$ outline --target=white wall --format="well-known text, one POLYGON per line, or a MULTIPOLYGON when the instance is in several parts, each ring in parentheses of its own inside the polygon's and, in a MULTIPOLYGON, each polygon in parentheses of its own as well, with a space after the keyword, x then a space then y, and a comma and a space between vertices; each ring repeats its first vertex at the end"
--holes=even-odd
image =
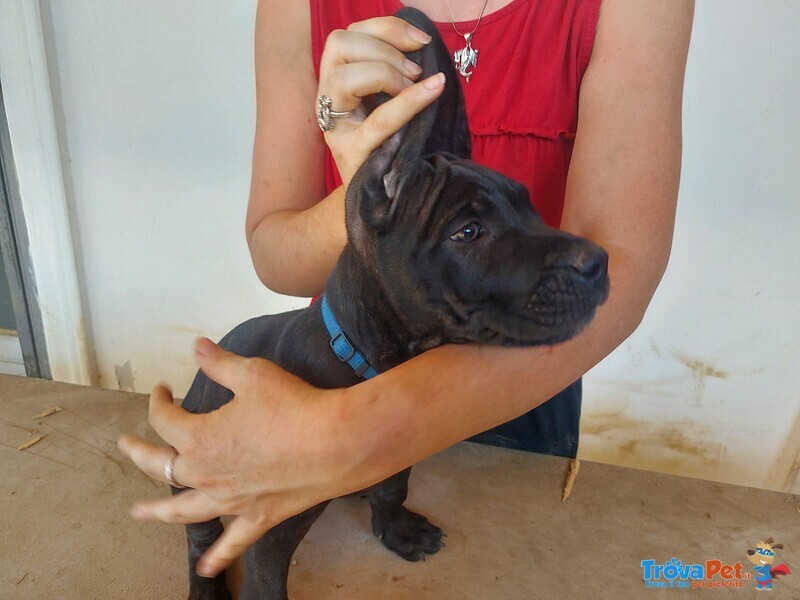
POLYGON ((254 276, 244 236, 244 217, 249 186, 251 145, 254 122, 253 57, 252 46, 255 0, 228 2, 187 0, 166 2, 152 0, 135 2, 41 2, 50 41, 49 53, 52 85, 62 128, 63 155, 69 161, 65 170, 91 333, 101 386, 147 392, 160 379, 171 383, 179 395, 186 391, 194 373, 191 352, 192 340, 200 334, 218 338, 246 317, 304 304, 296 299, 281 298, 265 289, 254 276))
POLYGON ((589 374, 585 383, 582 454, 588 458, 651 469, 780 489, 790 488, 800 466, 800 344, 800 316, 796 310, 800 284, 798 228, 800 224, 800 72, 797 65, 800 60, 800 2, 761 2, 754 0, 698 0, 686 80, 684 120, 684 164, 675 237, 670 267, 642 326, 626 344, 589 374))
MULTIPOLYGON (((795 146, 800 139, 798 61, 800 57, 800 2, 699 0, 687 77, 684 169, 674 250, 670 269, 643 325, 632 339, 586 378, 581 455, 586 458, 777 489, 790 489, 800 465, 799 317, 791 300, 798 296, 800 154, 795 146)), ((158 380, 167 380, 182 394, 194 373, 189 351, 192 338, 202 333, 215 338, 246 317, 303 305, 305 301, 279 297, 262 288, 253 273, 243 235, 254 114, 253 99, 252 29, 255 0, 105 3, 43 1, 45 21, 50 23, 50 68, 67 166, 66 176, 92 339, 102 385, 146 391, 158 380)))

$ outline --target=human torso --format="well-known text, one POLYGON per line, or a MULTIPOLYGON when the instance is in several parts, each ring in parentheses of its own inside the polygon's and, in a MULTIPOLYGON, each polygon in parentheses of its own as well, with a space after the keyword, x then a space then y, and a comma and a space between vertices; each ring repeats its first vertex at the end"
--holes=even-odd
MULTIPOLYGON (((491 2, 472 38, 472 46, 479 52, 468 84, 462 79, 472 141, 473 159, 522 183, 527 187, 533 203, 546 223, 555 226, 559 224, 563 207, 568 170, 578 123, 578 104, 580 84, 591 54, 600 0, 499 0, 491 2)), ((391 15, 404 5, 398 0, 311 0, 312 53, 317 70, 326 36, 334 29, 347 27, 350 23, 378 16, 391 15)), ((465 41, 447 17, 442 21, 444 5, 437 9, 434 2, 407 2, 426 11, 432 16, 448 48, 453 52, 465 46, 465 41)), ((483 2, 451 5, 456 27, 463 33, 474 29, 483 2), (471 21, 458 21, 470 12, 474 13, 471 21)), ((326 157, 326 184, 329 192, 342 183, 330 153, 326 157)))

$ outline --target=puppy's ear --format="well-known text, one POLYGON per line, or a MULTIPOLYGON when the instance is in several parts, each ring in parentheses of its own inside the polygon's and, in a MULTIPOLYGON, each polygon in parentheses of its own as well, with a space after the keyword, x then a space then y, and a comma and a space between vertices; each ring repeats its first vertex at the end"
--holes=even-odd
MULTIPOLYGON (((434 24, 419 10, 407 7, 398 11, 396 15, 432 36, 431 42, 418 51, 406 53, 407 57, 421 66, 423 70, 418 81, 440 72, 445 73, 445 89, 437 100, 418 114, 402 129, 374 151, 350 183, 360 187, 353 192, 359 195, 360 214, 371 227, 378 228, 390 223, 396 212, 397 198, 403 189, 414 183, 414 179, 429 170, 420 168, 420 163, 437 154, 446 154, 461 158, 469 158, 471 153, 470 138, 462 89, 452 58, 434 24)), ((373 100, 379 105, 391 99, 387 94, 379 94, 373 100)))
POLYGON ((422 67, 423 71, 418 80, 422 80, 440 72, 444 74, 446 81, 444 91, 435 102, 426 108, 407 125, 403 141, 396 157, 396 162, 407 161, 437 153, 448 153, 464 158, 469 158, 471 153, 470 140, 462 87, 451 54, 446 47, 436 27, 425 14, 415 8, 405 7, 397 12, 396 16, 431 35, 431 42, 416 52, 406 53, 408 58, 422 67))

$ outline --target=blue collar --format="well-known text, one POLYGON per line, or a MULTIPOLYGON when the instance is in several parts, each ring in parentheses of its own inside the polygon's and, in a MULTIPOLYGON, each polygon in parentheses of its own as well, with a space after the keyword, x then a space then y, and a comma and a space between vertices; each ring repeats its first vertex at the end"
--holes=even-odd
POLYGON ((339 360, 346 363, 352 368, 356 375, 365 379, 369 379, 378 375, 378 372, 370 366, 365 356, 355 348, 355 347, 347 338, 342 328, 336 320, 324 294, 321 301, 321 310, 324 323, 329 334, 331 336, 330 345, 339 360))

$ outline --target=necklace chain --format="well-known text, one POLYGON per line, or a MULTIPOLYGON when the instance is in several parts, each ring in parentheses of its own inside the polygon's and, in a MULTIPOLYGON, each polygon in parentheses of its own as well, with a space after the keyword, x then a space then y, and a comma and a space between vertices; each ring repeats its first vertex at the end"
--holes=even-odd
POLYGON ((456 26, 450 9, 447 0, 443 0, 447 9, 451 24, 456 33, 457 33, 463 37, 470 36, 475 32, 480 24, 481 20, 488 5, 489 0, 485 0, 483 7, 478 20, 475 26, 472 31, 467 34, 460 32, 456 26))

